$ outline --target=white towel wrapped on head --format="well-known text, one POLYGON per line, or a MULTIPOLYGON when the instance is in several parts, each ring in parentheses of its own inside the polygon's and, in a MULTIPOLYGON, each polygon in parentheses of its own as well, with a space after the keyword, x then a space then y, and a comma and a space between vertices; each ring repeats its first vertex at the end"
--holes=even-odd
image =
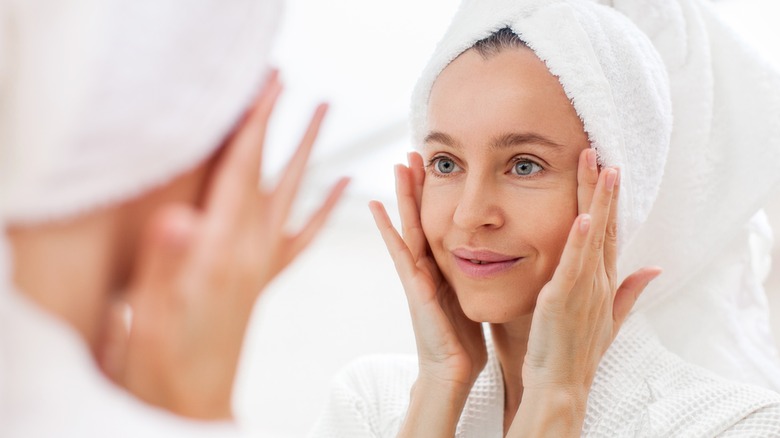
POLYGON ((281 2, 246 0, 223 2, 84 0, 66 1, 26 0, 3 3, 0 13, 9 21, 0 36, 0 47, 4 47, 0 87, 0 214, 11 222, 35 222, 60 219, 126 200, 162 184, 196 166, 217 149, 259 90, 268 66, 268 53, 279 15, 281 2))
POLYGON ((670 136, 672 121, 667 78, 663 63, 647 38, 624 16, 606 7, 594 9, 588 2, 539 0, 533 1, 495 0, 489 8, 482 7, 479 0, 466 0, 461 5, 456 18, 435 51, 414 91, 411 120, 415 143, 420 146, 425 135, 428 98, 436 77, 456 57, 482 39, 503 28, 509 27, 526 43, 558 78, 580 117, 602 164, 621 168, 620 243, 623 247, 649 212, 660 184, 670 136), (616 34, 622 38, 608 38, 616 34))

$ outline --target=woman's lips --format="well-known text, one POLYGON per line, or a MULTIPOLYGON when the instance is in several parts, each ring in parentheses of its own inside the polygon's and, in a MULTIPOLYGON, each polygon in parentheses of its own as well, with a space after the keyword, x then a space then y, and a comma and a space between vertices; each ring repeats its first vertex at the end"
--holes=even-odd
POLYGON ((511 268, 516 263, 522 259, 522 257, 514 257, 486 250, 470 250, 463 248, 459 248, 452 251, 457 266, 465 275, 475 278, 487 278, 498 274, 511 268))

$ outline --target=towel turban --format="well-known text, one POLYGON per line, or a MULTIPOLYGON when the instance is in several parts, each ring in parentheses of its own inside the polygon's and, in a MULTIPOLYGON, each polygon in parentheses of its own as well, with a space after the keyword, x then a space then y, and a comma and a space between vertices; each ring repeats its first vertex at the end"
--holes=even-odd
POLYGON ((0 5, 0 216, 8 222, 27 223, 60 219, 127 200, 166 182, 196 166, 216 150, 249 105, 265 77, 271 40, 279 17, 281 2, 277 0, 185 1, 121 0, 9 0, 0 5))

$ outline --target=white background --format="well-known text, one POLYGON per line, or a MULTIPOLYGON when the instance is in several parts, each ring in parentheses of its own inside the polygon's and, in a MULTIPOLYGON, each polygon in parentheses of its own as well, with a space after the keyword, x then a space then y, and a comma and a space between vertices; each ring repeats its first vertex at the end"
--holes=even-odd
MULTIPOLYGON (((404 294, 365 204, 371 199, 380 199, 393 208, 392 164, 403 161, 410 147, 406 125, 410 93, 417 77, 457 7, 458 0, 397 0, 386 2, 363 0, 289 0, 276 45, 275 63, 281 70, 287 88, 275 116, 268 150, 269 173, 276 172, 289 154, 313 107, 321 99, 333 105, 315 154, 299 211, 305 214, 338 175, 347 174, 354 178, 348 195, 321 236, 307 252, 271 286, 262 298, 254 317, 235 397, 240 419, 272 436, 289 437, 305 436, 326 401, 329 383, 336 372, 358 356, 379 353, 414 353, 414 344, 404 294)), ((780 64, 780 4, 777 0, 724 0, 717 2, 725 18, 769 58, 780 64)), ((767 286, 774 309, 775 334, 780 339, 780 266, 778 262, 767 286)), ((780 208, 776 208, 775 221, 780 226, 780 208)))

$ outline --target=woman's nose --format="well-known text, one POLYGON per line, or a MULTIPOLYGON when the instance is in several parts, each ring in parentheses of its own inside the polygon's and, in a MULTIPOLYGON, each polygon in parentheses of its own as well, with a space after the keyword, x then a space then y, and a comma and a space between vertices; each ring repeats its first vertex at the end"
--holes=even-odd
POLYGON ((482 228, 500 228, 504 223, 504 215, 499 203, 497 202, 498 194, 498 188, 488 180, 476 177, 466 180, 461 196, 453 216, 453 220, 454 224, 465 231, 475 231, 482 228))

